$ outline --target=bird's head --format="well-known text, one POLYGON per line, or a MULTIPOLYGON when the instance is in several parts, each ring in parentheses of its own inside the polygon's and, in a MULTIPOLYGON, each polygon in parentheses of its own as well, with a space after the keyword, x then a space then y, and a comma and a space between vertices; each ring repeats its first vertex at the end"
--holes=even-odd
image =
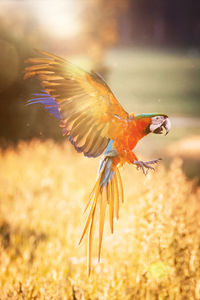
POLYGON ((145 133, 147 134, 150 133, 160 134, 164 133, 163 130, 164 128, 165 130, 165 135, 167 135, 170 130, 171 126, 171 124, 170 120, 167 115, 163 114, 153 113, 151 114, 145 114, 137 115, 136 118, 139 122, 139 123, 143 124, 145 133))

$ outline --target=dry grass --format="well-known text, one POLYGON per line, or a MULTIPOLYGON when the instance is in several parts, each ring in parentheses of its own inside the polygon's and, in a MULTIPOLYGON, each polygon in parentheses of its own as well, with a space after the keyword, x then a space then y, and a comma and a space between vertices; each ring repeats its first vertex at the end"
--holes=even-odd
POLYGON ((29 144, 21 143, 17 150, 9 149, 5 152, 0 154, 0 163, 1 167, 0 180, 0 299, 137 299, 200 299, 200 231, 199 202, 200 190, 196 187, 194 182, 189 182, 183 174, 180 160, 175 160, 167 172, 161 165, 156 171, 145 177, 132 167, 126 167, 122 172, 125 189, 125 202, 121 207, 120 220, 116 222, 114 235, 110 234, 107 225, 103 244, 102 261, 99 265, 94 254, 93 271, 89 279, 86 272, 85 245, 76 247, 83 223, 82 210, 95 180, 98 160, 88 159, 74 153, 69 145, 60 146, 50 141, 42 143, 38 141, 33 141, 29 144))

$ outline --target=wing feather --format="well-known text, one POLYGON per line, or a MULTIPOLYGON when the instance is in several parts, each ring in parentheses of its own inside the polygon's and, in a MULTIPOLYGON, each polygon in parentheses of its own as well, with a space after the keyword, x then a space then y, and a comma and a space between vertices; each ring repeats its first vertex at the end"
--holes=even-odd
MULTIPOLYGON (((39 79, 43 87, 48 94, 44 94, 44 98, 51 97, 56 101, 61 119, 61 127, 66 128, 63 132, 67 132, 67 135, 77 151, 82 152, 87 156, 91 157, 95 157, 101 154, 107 145, 110 139, 115 139, 119 133, 123 130, 127 123, 128 114, 119 103, 108 86, 100 75, 94 72, 88 73, 77 67, 68 61, 48 52, 36 50, 44 57, 35 57, 27 60, 29 66, 25 68, 25 79, 34 76, 39 79), (82 129, 86 124, 92 126, 93 137, 92 142, 89 147, 88 138, 90 134, 82 129), (79 148, 79 141, 85 137, 85 145, 79 148)), ((41 100, 35 99, 37 103, 46 104, 41 100)))

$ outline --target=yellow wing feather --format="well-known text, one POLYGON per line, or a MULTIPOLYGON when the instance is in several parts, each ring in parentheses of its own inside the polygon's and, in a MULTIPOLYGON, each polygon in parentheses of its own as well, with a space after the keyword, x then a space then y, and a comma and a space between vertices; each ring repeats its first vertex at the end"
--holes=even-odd
POLYGON ((50 94, 57 102, 62 120, 60 126, 64 128, 63 133, 67 135, 77 151, 82 152, 87 156, 95 157, 100 155, 106 147, 110 139, 115 139, 118 135, 123 130, 127 123, 128 114, 119 103, 108 86, 100 76, 93 72, 89 73, 77 67, 68 61, 48 52, 37 50, 42 57, 34 58, 29 58, 26 62, 30 65, 25 68, 25 78, 33 76, 38 78, 46 92, 50 94))

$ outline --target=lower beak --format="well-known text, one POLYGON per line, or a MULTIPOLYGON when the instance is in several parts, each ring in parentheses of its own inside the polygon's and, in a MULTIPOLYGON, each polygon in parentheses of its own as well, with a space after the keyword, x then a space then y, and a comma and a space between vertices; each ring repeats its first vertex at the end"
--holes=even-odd
POLYGON ((169 132, 171 128, 171 122, 169 118, 166 118, 162 125, 165 129, 166 131, 165 135, 167 135, 169 132))

